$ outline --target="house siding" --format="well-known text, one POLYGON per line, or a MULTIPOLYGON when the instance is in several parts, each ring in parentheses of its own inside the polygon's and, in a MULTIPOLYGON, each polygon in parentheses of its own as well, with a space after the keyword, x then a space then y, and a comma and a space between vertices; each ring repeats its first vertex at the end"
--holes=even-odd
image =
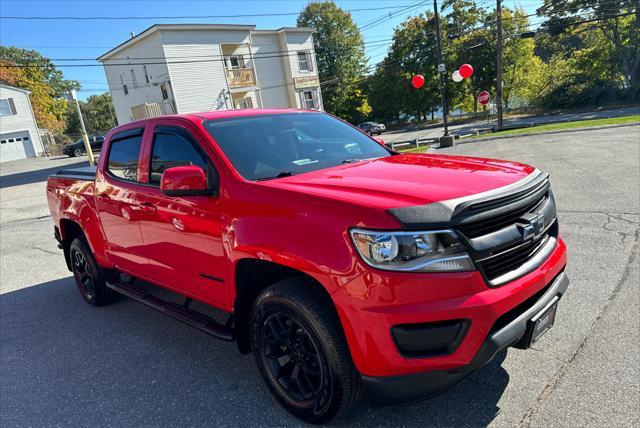
POLYGON ((227 90, 227 84, 221 44, 242 44, 250 42, 249 31, 191 30, 179 31, 162 31, 165 54, 169 62, 171 57, 192 57, 198 62, 177 63, 169 64, 169 71, 173 85, 179 112, 184 113, 226 109, 233 108, 225 94, 227 90))
POLYGON ((12 98, 15 106, 16 114, 9 116, 0 116, 0 135, 7 135, 28 132, 29 142, 24 143, 32 147, 25 147, 25 153, 28 155, 35 155, 39 156, 43 154, 44 150, 33 111, 29 99, 29 93, 6 86, 0 86, 0 99, 12 98))
POLYGON ((156 33, 121 51, 116 54, 116 59, 109 59, 104 61, 105 71, 117 118, 119 124, 124 124, 134 120, 131 108, 144 103, 163 103, 160 85, 170 81, 167 65, 163 63, 164 54, 160 34, 156 33), (122 73, 129 90, 129 94, 125 95, 120 78, 122 73), (150 77, 150 82, 146 84, 143 63, 150 77), (131 75, 131 69, 135 72, 137 84, 135 88, 131 75), (127 57, 133 58, 129 61, 125 61, 127 57))
POLYGON ((288 91, 286 74, 281 56, 275 52, 280 52, 286 50, 286 45, 283 47, 280 43, 279 36, 275 33, 269 34, 252 34, 252 43, 254 59, 260 85, 263 103, 263 107, 268 108, 283 108, 296 107, 290 102, 288 91))

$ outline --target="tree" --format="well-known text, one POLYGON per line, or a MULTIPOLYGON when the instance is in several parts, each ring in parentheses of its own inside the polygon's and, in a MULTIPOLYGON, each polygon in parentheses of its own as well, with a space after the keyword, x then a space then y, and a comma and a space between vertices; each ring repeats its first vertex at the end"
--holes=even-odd
POLYGON ((503 53, 503 100, 506 111, 514 101, 518 101, 521 105, 528 105, 534 102, 544 84, 542 78, 545 64, 534 54, 535 44, 533 38, 522 38, 521 35, 527 33, 530 24, 525 10, 518 8, 513 12, 508 9, 503 9, 503 33, 505 38, 503 53))
MULTIPOLYGON (((112 110, 112 100, 110 94, 106 93, 98 95, 92 95, 85 101, 79 101, 80 107, 88 134, 104 134, 110 129, 117 125, 112 110)), ((78 136, 81 132, 81 128, 75 105, 69 102, 66 124, 66 133, 73 136, 78 136)))
POLYGON ((576 26, 585 31, 596 29, 610 42, 611 57, 618 65, 624 81, 624 85, 637 95, 640 90, 640 1, 636 0, 603 1, 597 0, 549 0, 537 11, 551 18, 544 27, 553 35, 559 35, 566 32, 576 32, 576 26), (586 18, 591 20, 586 26, 579 23, 586 18))
POLYGON ((22 49, 15 47, 0 46, 0 82, 8 85, 22 88, 31 91, 30 98, 39 127, 47 129, 55 133, 61 132, 65 125, 65 117, 67 109, 67 101, 62 96, 70 89, 79 89, 78 82, 64 79, 62 74, 49 59, 45 58, 36 51, 22 49))
POLYGON ((326 110, 349 121, 356 122, 363 118, 363 112, 368 110, 366 97, 359 87, 359 82, 363 80, 366 69, 366 62, 364 52, 364 43, 359 30, 350 14, 341 9, 333 1, 309 3, 300 14, 297 20, 297 25, 301 27, 311 27, 315 29, 314 44, 320 82, 327 82, 323 86, 323 102, 326 110))
POLYGON ((487 91, 494 94, 496 73, 495 60, 495 27, 493 17, 471 0, 448 0, 442 3, 444 26, 448 36, 444 39, 445 61, 448 70, 447 87, 447 96, 451 108, 459 108, 477 113, 478 109, 477 97, 480 92, 487 91), (471 64, 474 68, 474 75, 470 78, 458 83, 452 81, 449 77, 450 73, 464 63, 471 64))
POLYGON ((387 120, 396 120, 402 117, 411 117, 421 120, 426 119, 430 113, 439 108, 440 100, 438 89, 437 61, 435 47, 435 22, 431 13, 409 18, 398 26, 394 31, 393 39, 389 52, 381 63, 377 67, 370 86, 370 98, 372 105, 374 117, 387 120), (425 76, 425 85, 419 89, 414 88, 410 85, 411 77, 418 74, 425 76))

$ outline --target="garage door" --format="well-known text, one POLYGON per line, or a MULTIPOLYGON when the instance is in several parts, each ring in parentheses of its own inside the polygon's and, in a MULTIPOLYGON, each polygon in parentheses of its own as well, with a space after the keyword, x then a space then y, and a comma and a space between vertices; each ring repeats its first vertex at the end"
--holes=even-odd
POLYGON ((35 151, 28 131, 21 132, 0 134, 0 162, 22 159, 28 157, 35 157, 35 151))

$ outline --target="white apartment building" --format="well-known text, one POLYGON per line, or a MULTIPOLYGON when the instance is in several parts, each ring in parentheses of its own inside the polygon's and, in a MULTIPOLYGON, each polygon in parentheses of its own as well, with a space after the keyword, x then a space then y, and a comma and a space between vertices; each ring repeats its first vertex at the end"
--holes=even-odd
POLYGON ((256 30, 253 25, 183 24, 154 25, 104 54, 97 59, 103 63, 119 125, 142 118, 166 114, 246 108, 297 108, 322 110, 322 100, 313 44, 313 29, 293 27, 274 30, 256 30))

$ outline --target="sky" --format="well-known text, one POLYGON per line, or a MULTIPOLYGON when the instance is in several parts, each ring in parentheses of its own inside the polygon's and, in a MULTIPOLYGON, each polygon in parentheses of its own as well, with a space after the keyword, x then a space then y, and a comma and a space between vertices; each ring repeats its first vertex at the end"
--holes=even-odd
MULTIPOLYGON (((296 13, 300 12, 309 0, 207 0, 195 1, 161 0, 0 0, 0 44, 33 49, 52 59, 58 68, 63 71, 65 78, 79 81, 82 87, 78 94, 81 99, 105 92, 108 88, 104 71, 95 58, 128 39, 132 31, 138 34, 153 24, 184 23, 249 24, 256 25, 258 29, 272 29, 296 25, 296 13), (228 18, 182 19, 88 20, 32 20, 7 19, 12 16, 29 17, 142 17, 157 16, 170 17, 183 16, 257 14, 272 14, 289 13, 293 15, 228 18), (73 62, 61 61, 70 58, 85 58, 75 64, 96 64, 89 67, 72 67, 73 62)), ((357 25, 365 28, 362 32, 365 43, 365 52, 371 66, 382 60, 390 43, 394 28, 407 18, 432 8, 434 3, 430 0, 417 7, 405 9, 400 7, 418 4, 420 0, 336 0, 337 5, 350 12, 357 25)), ((533 13, 543 0, 506 0, 502 2, 507 8, 519 5, 529 13, 533 13)), ((494 0, 476 0, 480 5, 495 5, 494 0)))

